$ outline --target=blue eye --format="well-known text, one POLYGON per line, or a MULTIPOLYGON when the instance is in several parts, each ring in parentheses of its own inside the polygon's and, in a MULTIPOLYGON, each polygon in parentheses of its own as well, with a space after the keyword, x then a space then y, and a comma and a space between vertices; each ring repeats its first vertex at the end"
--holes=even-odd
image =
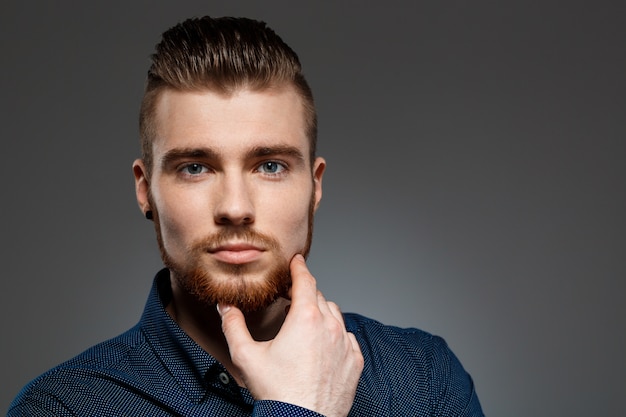
POLYGON ((183 171, 187 174, 194 175, 198 175, 203 173, 206 172, 206 167, 200 164, 196 163, 192 163, 183 167, 183 171))
POLYGON ((268 161, 263 163, 262 163, 259 168, 259 172, 260 171, 267 174, 276 174, 281 172, 285 170, 285 166, 283 164, 276 162, 272 161, 268 161))

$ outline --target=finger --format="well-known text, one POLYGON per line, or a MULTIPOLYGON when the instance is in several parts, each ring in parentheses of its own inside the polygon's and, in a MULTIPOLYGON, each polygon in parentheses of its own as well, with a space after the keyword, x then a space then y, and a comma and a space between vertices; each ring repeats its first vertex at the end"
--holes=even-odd
POLYGON ((343 314, 337 304, 333 302, 328 302, 326 303, 330 312, 335 318, 337 320, 345 327, 344 318, 343 319, 343 314))
POLYGON ((217 309, 222 321, 222 329, 229 347, 237 346, 238 347, 254 342, 254 341, 248 330, 243 313, 236 307, 228 305, 219 305, 218 303, 217 309))
POLYGON ((353 333, 349 332, 348 333, 348 337, 351 343, 352 347, 355 351, 361 352, 361 349, 356 337, 353 333))
POLYGON ((318 289, 317 294, 317 303, 320 310, 323 314, 327 314, 332 315, 333 313, 329 310, 328 303, 322 293, 318 289))
POLYGON ((321 292, 318 289, 317 293, 318 297, 318 306, 321 312, 332 317, 336 320, 343 326, 345 326, 342 314, 337 304, 331 301, 327 301, 321 292))
POLYGON ((309 271, 303 256, 298 254, 291 259, 290 268, 292 279, 292 285, 291 294, 292 308, 299 304, 313 303, 317 304, 317 292, 316 281, 309 271))

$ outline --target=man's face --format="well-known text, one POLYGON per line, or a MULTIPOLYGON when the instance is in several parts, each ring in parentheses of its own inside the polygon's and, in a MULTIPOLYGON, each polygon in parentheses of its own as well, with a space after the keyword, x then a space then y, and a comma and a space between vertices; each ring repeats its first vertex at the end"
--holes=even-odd
POLYGON ((153 145, 154 163, 150 179, 141 161, 136 161, 134 167, 138 202, 143 211, 152 209, 162 258, 180 287, 203 302, 211 304, 219 302, 237 305, 245 311, 252 311, 267 307, 280 296, 284 295, 290 286, 289 263, 295 253, 307 254, 310 246, 313 213, 321 200, 321 181, 325 165, 323 159, 317 158, 312 167, 309 156, 309 145, 301 100, 292 87, 259 91, 241 90, 228 97, 211 91, 187 92, 165 90, 158 100, 155 113, 157 133, 153 145))

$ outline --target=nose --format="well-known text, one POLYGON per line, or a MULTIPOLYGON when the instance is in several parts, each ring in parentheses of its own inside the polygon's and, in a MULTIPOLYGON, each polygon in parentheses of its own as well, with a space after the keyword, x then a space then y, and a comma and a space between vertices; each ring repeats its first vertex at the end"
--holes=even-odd
POLYGON ((216 224, 225 225, 246 225, 254 222, 254 207, 250 188, 245 179, 240 176, 229 176, 225 175, 221 180, 219 185, 220 189, 216 195, 217 201, 215 205, 214 218, 216 224))

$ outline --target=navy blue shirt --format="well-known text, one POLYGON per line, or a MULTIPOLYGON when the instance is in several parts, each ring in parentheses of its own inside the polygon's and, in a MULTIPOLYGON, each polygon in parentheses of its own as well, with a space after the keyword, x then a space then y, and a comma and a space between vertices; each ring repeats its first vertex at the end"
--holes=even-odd
MULTIPOLYGON (((247 389, 239 387, 224 367, 190 338, 164 310, 171 297, 168 270, 162 270, 156 277, 140 322, 122 335, 97 345, 35 379, 21 391, 10 406, 7 417, 28 416, 232 416, 271 416, 308 417, 320 414, 297 406, 276 401, 256 401, 247 389)), ((442 339, 416 329, 403 329, 384 325, 356 314, 345 314, 346 328, 356 336, 364 356, 365 363, 350 416, 446 416, 483 416, 471 379, 442 339)))

